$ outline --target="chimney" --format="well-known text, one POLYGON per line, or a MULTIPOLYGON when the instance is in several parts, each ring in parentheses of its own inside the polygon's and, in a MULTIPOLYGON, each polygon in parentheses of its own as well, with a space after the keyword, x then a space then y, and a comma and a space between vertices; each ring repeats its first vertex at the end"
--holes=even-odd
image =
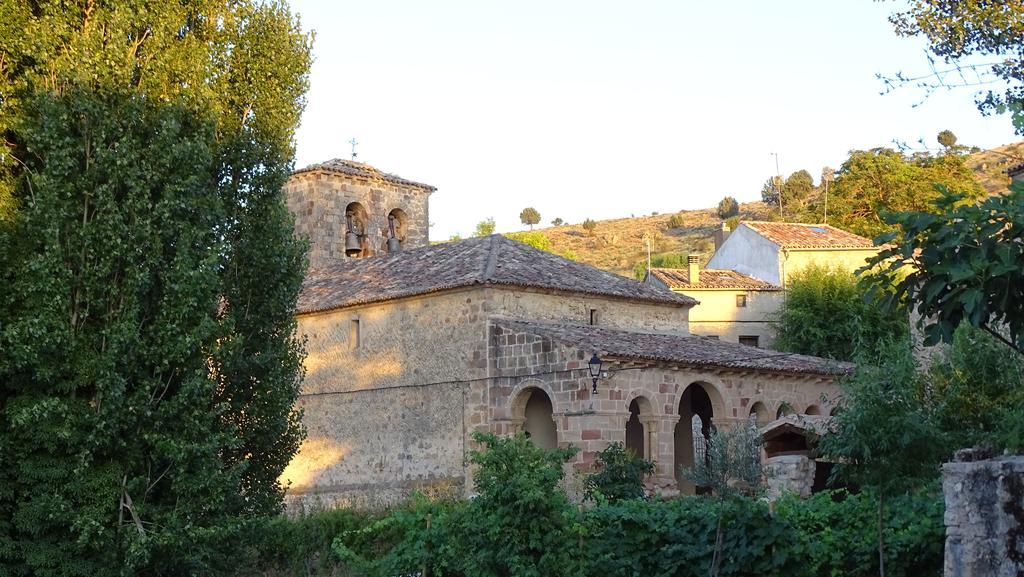
POLYGON ((700 268, 699 261, 700 255, 692 254, 688 256, 688 274, 689 284, 699 284, 700 280, 699 274, 700 268))
POLYGON ((727 223, 723 221, 721 228, 713 232, 713 239, 716 252, 729 236, 731 232, 729 228, 727 223))

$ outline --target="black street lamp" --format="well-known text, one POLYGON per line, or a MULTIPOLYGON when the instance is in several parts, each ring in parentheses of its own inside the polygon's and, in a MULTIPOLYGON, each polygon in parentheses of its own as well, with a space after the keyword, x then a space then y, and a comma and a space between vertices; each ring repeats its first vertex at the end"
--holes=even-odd
POLYGON ((592 393, 597 394, 597 384, 598 380, 601 375, 602 361, 595 352, 594 354, 588 363, 590 375, 591 375, 593 384, 592 393))

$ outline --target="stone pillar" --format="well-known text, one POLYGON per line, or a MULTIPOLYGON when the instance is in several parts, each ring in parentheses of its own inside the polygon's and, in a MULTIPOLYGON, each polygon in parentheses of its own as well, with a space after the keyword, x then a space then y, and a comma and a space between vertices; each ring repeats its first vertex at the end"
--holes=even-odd
POLYGON ((795 493, 804 498, 810 496, 815 478, 816 464, 808 455, 778 455, 765 460, 764 467, 768 490, 768 498, 774 499, 787 492, 795 493))
POLYGON ((1024 456, 1003 456, 987 459, 975 449, 957 451, 953 462, 945 464, 942 469, 945 510, 946 539, 944 565, 944 576, 949 577, 1018 577, 1024 574, 1024 456))

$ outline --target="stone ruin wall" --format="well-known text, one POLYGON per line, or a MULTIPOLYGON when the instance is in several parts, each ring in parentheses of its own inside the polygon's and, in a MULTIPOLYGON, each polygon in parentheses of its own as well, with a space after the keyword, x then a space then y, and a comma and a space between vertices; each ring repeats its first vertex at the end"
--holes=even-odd
POLYGON ((1024 456, 1005 456, 974 461, 979 455, 973 450, 958 451, 955 461, 943 465, 943 486, 945 498, 945 516, 946 534, 944 572, 945 577, 1024 577, 1024 456))

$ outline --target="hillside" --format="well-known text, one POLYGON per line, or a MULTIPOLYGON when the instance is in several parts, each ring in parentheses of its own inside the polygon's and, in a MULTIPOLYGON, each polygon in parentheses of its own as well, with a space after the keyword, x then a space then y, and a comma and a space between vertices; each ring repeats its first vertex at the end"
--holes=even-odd
MULTIPOLYGON (((573 253, 579 261, 632 278, 634 264, 646 259, 646 239, 650 237, 651 253, 655 254, 668 252, 701 254, 705 261, 709 258, 714 248, 711 239, 712 232, 721 226, 721 221, 715 213, 715 209, 702 209, 673 213, 599 221, 592 237, 580 224, 567 225, 537 229, 550 239, 553 251, 560 254, 573 253)), ((741 204, 740 219, 755 220, 770 218, 769 212, 762 202, 741 204)))
MULTIPOLYGON (((560 254, 572 254, 577 260, 605 270, 632 277, 635 264, 646 260, 646 238, 650 238, 652 254, 667 253, 700 254, 704 264, 714 251, 711 234, 722 225, 713 208, 599 221, 592 237, 580 224, 535 229, 550 239, 553 252, 560 254)), ((1010 180, 1005 171, 1009 166, 1024 162, 1024 141, 970 154, 967 163, 980 183, 992 194, 1005 193, 1010 180)), ((741 204, 740 218, 750 220, 774 220, 773 212, 762 201, 741 204)))
POLYGON ((975 173, 976 180, 991 194, 1001 194, 1007 192, 1010 179, 1006 172, 1009 167, 1024 162, 1024 142, 1018 142, 971 154, 967 160, 967 164, 975 173))

